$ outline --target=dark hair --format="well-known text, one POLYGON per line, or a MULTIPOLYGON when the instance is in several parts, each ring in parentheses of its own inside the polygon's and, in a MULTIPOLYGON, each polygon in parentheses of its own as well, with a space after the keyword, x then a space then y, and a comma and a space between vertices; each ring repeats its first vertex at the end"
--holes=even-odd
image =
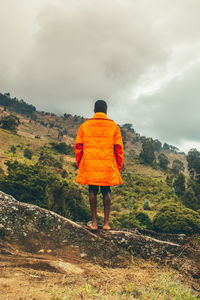
POLYGON ((95 102, 94 111, 97 112, 101 112, 106 113, 107 111, 107 103, 103 100, 98 100, 95 102))

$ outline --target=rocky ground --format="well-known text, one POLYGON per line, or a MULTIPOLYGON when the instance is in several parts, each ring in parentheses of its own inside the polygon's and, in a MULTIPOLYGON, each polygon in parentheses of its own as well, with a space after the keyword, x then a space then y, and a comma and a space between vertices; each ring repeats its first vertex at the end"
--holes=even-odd
POLYGON ((166 299, 161 297, 168 291, 169 299, 197 299, 195 298, 170 298, 171 291, 177 291, 177 295, 184 293, 196 298, 200 290, 200 252, 191 239, 183 235, 161 234, 151 231, 135 229, 121 229, 105 232, 101 229, 96 232, 89 231, 86 226, 75 223, 52 212, 33 205, 18 202, 12 197, 0 192, 0 273, 0 299, 114 299, 146 299, 166 299), (183 290, 182 283, 187 284, 189 290, 183 290), (178 286, 173 287, 173 283, 178 283, 178 286), (163 290, 159 292, 159 285, 163 290), (156 294, 155 298, 149 298, 156 294), (170 282, 173 288, 169 287, 170 282))

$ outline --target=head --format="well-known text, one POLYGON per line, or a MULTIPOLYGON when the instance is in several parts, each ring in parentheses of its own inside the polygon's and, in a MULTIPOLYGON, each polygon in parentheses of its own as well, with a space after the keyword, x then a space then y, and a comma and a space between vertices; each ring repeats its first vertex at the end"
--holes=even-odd
POLYGON ((105 113, 106 115, 107 111, 107 103, 103 100, 98 100, 95 102, 94 111, 95 113, 100 112, 105 113))

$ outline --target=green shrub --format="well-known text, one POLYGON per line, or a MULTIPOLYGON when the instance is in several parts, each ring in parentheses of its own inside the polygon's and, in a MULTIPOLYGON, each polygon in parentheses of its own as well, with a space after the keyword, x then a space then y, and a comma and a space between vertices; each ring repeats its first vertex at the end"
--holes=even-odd
POLYGON ((77 221, 87 221, 90 215, 87 207, 82 200, 81 192, 75 184, 72 184, 70 181, 64 180, 49 169, 49 168, 43 165, 42 169, 40 164, 28 165, 20 163, 16 161, 12 162, 8 161, 6 163, 8 167, 8 175, 0 176, 0 190, 13 196, 19 201, 31 203, 54 211, 64 216, 77 221))
POLYGON ((125 214, 127 213, 122 213, 117 216, 112 218, 110 223, 112 227, 121 228, 135 228, 140 226, 140 223, 138 219, 137 221, 135 214, 133 213, 125 214))
POLYGON ((155 230, 162 232, 169 233, 176 233, 178 234, 183 233, 188 234, 192 234, 200 232, 200 217, 198 213, 192 210, 179 205, 174 203, 172 203, 162 207, 159 212, 155 215, 153 222, 153 226, 155 230))
POLYGON ((19 127, 20 122, 19 118, 15 115, 9 114, 11 115, 3 116, 0 120, 0 124, 3 129, 11 131, 11 132, 16 133, 17 131, 18 125, 19 127))
POLYGON ((122 213, 114 214, 113 218, 111 220, 111 226, 119 228, 137 228, 141 227, 151 229, 152 227, 152 223, 147 214, 140 212, 138 213, 132 212, 128 213, 122 213))
POLYGON ((31 160, 32 158, 33 153, 31 149, 27 148, 25 148, 24 151, 24 157, 31 160))
POLYGON ((55 150, 59 153, 67 155, 72 155, 74 154, 74 150, 72 146, 71 145, 67 145, 65 142, 57 143, 53 142, 49 144, 53 147, 54 151, 55 150))
POLYGON ((49 153, 47 149, 42 149, 40 153, 40 156, 38 160, 39 164, 43 166, 56 167, 62 169, 62 163, 58 161, 49 153))
POLYGON ((150 210, 150 205, 148 200, 145 200, 144 202, 143 209, 146 210, 150 210))
POLYGON ((121 209, 121 205, 118 203, 113 203, 112 206, 112 211, 114 211, 119 212, 121 209))
POLYGON ((16 152, 16 148, 13 144, 11 147, 10 145, 10 150, 14 155, 16 152))
POLYGON ((139 211, 136 215, 136 220, 139 220, 140 224, 140 226, 150 229, 152 228, 152 223, 149 217, 146 213, 140 212, 139 211))

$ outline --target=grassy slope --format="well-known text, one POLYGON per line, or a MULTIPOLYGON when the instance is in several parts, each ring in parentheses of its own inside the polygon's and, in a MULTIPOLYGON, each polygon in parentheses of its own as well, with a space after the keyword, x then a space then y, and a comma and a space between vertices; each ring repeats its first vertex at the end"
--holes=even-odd
MULTIPOLYGON (((147 212, 152 219, 159 207, 169 199, 175 197, 173 191, 166 185, 165 180, 166 175, 161 170, 152 168, 139 163, 137 156, 141 148, 141 142, 131 144, 134 134, 127 131, 126 136, 126 140, 124 166, 124 170, 121 175, 125 184, 120 187, 114 187, 112 190, 112 203, 114 214, 118 211, 123 212, 128 212, 136 209, 143 212, 143 205, 145 200, 149 201, 151 210, 147 212), (130 198, 134 205, 131 206, 130 198), (128 177, 127 174, 132 175, 128 177)), ((0 129, 0 141, 1 145, 0 152, 0 165, 5 172, 6 168, 4 162, 9 159, 18 159, 20 162, 33 163, 37 161, 40 153, 40 147, 53 141, 58 141, 58 134, 60 130, 65 130, 66 134, 62 137, 62 142, 73 145, 77 131, 80 125, 84 120, 83 118, 70 116, 66 118, 44 114, 37 112, 37 120, 34 121, 18 114, 21 122, 17 135, 5 130, 0 129), (31 160, 24 158, 23 154, 24 148, 30 148, 34 154, 31 160), (12 144, 18 149, 14 155, 10 150, 12 144), (42 125, 41 122, 46 123, 47 126, 42 125), (51 129, 49 124, 54 124, 51 129), (40 136, 39 140, 34 136, 40 136)), ((74 181, 76 176, 77 171, 74 166, 75 160, 74 155, 70 156, 57 154, 52 150, 52 155, 59 161, 63 161, 63 168, 66 169, 72 180, 74 181)), ((167 154, 171 161, 174 159, 182 159, 186 165, 185 156, 168 152, 167 154)), ((82 190, 84 200, 88 197, 87 187, 78 185, 82 190)), ((98 204, 100 215, 102 212, 102 200, 98 204)), ((0 116, 8 114, 1 109, 0 116)))

